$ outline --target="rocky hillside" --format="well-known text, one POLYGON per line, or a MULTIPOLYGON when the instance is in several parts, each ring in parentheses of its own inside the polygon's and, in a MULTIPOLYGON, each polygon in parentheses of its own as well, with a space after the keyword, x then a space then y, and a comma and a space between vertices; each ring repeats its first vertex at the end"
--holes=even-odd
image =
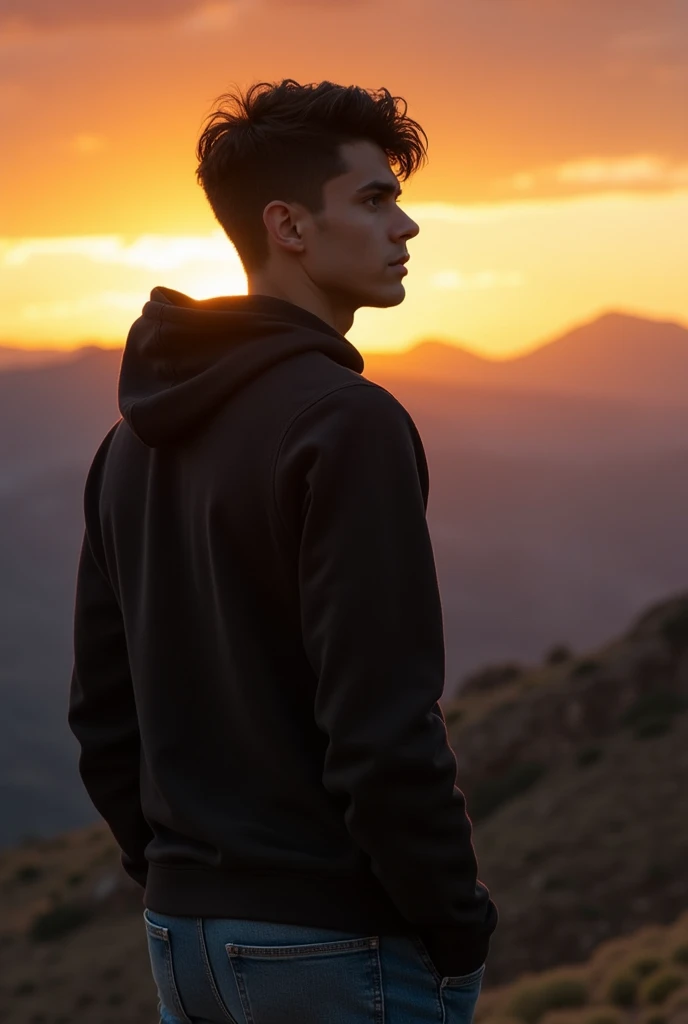
MULTIPOLYGON (((552 650, 542 666, 495 665, 465 681, 461 696, 446 706, 447 728, 457 756, 459 784, 466 794, 481 874, 500 909, 500 927, 494 936, 477 1021, 486 1024, 688 1024, 688 817, 685 796, 688 780, 688 596, 678 596, 649 610, 624 636, 583 657, 571 657, 565 649, 552 650)), ((3 851, 0 857, 0 1020, 5 1024, 152 1024, 157 1018, 141 917, 141 892, 119 869, 117 851, 107 830, 99 825, 3 851)))
POLYGON ((568 657, 565 650, 552 650, 549 663, 527 670, 514 666, 498 666, 468 679, 463 692, 446 710, 449 736, 457 757, 459 784, 466 796, 482 878, 489 887, 502 914, 489 957, 493 981, 510 980, 525 970, 585 959, 602 938, 630 933, 646 922, 670 922, 688 903, 688 714, 688 596, 679 596, 650 609, 624 636, 583 657, 568 657))

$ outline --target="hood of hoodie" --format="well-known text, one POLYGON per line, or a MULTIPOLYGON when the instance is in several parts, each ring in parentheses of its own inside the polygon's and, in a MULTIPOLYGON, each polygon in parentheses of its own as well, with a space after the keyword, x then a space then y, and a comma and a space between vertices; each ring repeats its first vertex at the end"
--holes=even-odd
POLYGON ((251 379, 276 363, 307 350, 321 351, 340 364, 360 373, 365 368, 362 355, 347 339, 315 314, 286 300, 259 294, 224 296, 199 301, 171 288, 156 287, 129 331, 120 368, 118 395, 120 412, 138 438, 151 448, 175 441, 191 431, 251 379))

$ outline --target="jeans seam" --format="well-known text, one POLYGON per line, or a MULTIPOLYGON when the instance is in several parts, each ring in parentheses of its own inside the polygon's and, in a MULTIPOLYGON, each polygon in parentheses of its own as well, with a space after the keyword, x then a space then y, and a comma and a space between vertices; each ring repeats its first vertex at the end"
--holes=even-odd
POLYGON ((180 1018, 186 1022, 190 1022, 188 1016, 184 1011, 176 984, 173 967, 171 947, 167 941, 166 946, 167 952, 165 958, 168 977, 168 983, 176 1004, 175 1009, 179 1014, 180 1018))
POLYGON ((361 951, 367 948, 374 948, 378 941, 376 936, 357 939, 337 940, 320 943, 299 944, 288 946, 260 946, 232 943, 228 943, 226 947, 229 955, 252 956, 258 959, 291 958, 296 958, 318 954, 329 955, 337 955, 348 950, 361 951))
POLYGON ((374 1012, 375 1024, 385 1024, 385 1014, 384 993, 380 952, 380 946, 378 942, 371 950, 373 960, 374 990, 374 1012))
POLYGON ((242 1008, 247 1024, 254 1024, 254 1020, 252 1010, 242 972, 235 965, 232 958, 229 954, 229 946, 232 945, 228 943, 226 947, 231 968, 237 987, 242 1008))
POLYGON ((164 928, 161 935, 159 926, 156 926, 158 933, 155 938, 163 943, 165 951, 164 959, 168 983, 174 1002, 174 1009, 180 1018, 187 1024, 191 1024, 190 1018, 188 1017, 182 1004, 176 981, 172 958, 172 952, 168 929, 164 928))
POLYGON ((433 978, 438 984, 441 983, 442 978, 435 966, 424 944, 420 938, 412 935, 413 942, 424 965, 431 974, 433 978))
POLYGON ((416 934, 411 937, 419 957, 423 965, 428 972, 433 983, 437 1012, 442 1024, 446 1024, 446 1008, 442 994, 441 977, 430 957, 428 952, 421 938, 416 934))
POLYGON ((201 953, 207 978, 209 984, 215 1000, 222 1013, 231 1024, 238 1024, 235 1018, 226 1007, 217 987, 212 971, 209 960, 203 927, 203 923, 201 918, 197 918, 197 929, 201 953))

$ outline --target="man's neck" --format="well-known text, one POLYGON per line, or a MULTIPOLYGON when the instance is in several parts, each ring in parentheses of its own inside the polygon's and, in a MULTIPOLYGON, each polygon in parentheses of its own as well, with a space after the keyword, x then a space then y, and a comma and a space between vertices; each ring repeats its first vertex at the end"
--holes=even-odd
POLYGON ((353 312, 348 310, 334 309, 331 303, 323 293, 303 285, 292 283, 285 285, 268 278, 257 275, 248 278, 248 294, 255 294, 266 295, 288 301, 305 309, 317 316, 344 336, 348 332, 353 324, 353 312))

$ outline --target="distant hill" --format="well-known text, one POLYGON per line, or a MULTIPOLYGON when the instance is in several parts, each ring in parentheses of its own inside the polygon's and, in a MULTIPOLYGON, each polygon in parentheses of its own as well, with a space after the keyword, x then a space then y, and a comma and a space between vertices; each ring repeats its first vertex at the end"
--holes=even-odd
MULTIPOLYGON (((672 321, 663 321, 611 311, 547 340, 523 355, 500 360, 482 357, 463 344, 434 339, 423 340, 401 353, 364 353, 364 376, 374 379, 410 378, 417 381, 428 380, 443 384, 488 387, 500 391, 517 388, 533 392, 580 395, 648 404, 682 404, 688 400, 688 327, 672 321)), ((42 364, 101 354, 118 363, 122 350, 91 345, 69 352, 53 349, 32 350, 0 345, 0 370, 18 367, 38 367, 42 364)))
POLYGON ((121 358, 121 350, 90 348, 78 350, 65 359, 34 367, 14 367, 0 373, 0 487, 9 478, 27 479, 34 473, 46 467, 84 465, 93 455, 100 438, 119 417, 116 396, 117 377, 121 358))
POLYGON ((0 344, 0 370, 26 366, 33 367, 70 358, 72 353, 64 350, 53 348, 27 348, 16 346, 0 344))
MULTIPOLYGON (((621 635, 597 648, 574 656, 561 650, 535 665, 487 668, 473 677, 463 694, 444 708, 450 741, 458 759, 457 783, 466 796, 481 877, 499 908, 500 921, 492 941, 475 1022, 485 1024, 685 1024, 688 1005, 688 831, 684 804, 688 778, 688 593, 680 593, 646 609, 621 635)), ((153 1024, 155 1000, 141 919, 142 891, 123 873, 114 841, 102 822, 45 840, 30 840, 0 853, 0 1019, 19 1024, 61 1019, 92 1024, 153 1024)))
POLYGON ((558 389, 588 394, 663 403, 684 402, 688 399, 688 328, 672 322, 663 322, 615 313, 609 313, 591 322, 580 326, 514 361, 505 379, 533 389, 558 389))
MULTIPOLYGON (((545 456, 589 459, 635 456, 660 450, 681 450, 688 436, 688 329, 611 313, 521 358, 500 362, 480 358, 452 345, 427 341, 400 355, 365 356, 364 375, 388 388, 410 409, 430 447, 545 456), (614 369, 624 350, 626 363, 614 369)), ((47 365, 13 367, 0 375, 0 471, 26 473, 33 464, 68 462, 85 457, 93 451, 93 438, 119 417, 115 393, 122 350, 89 346, 47 365)))
POLYGON ((457 343, 435 340, 424 340, 400 353, 364 353, 365 364, 364 375, 369 376, 379 373, 394 376, 398 374, 411 375, 454 383, 475 383, 486 381, 493 361, 475 353, 457 343))
POLYGON ((524 355, 500 361, 483 358, 455 345, 427 340, 401 354, 371 354, 366 356, 364 374, 372 378, 406 376, 484 387, 514 388, 630 400, 650 405, 660 403, 678 404, 688 402, 688 329, 678 324, 610 312, 590 322, 580 325, 524 355))

